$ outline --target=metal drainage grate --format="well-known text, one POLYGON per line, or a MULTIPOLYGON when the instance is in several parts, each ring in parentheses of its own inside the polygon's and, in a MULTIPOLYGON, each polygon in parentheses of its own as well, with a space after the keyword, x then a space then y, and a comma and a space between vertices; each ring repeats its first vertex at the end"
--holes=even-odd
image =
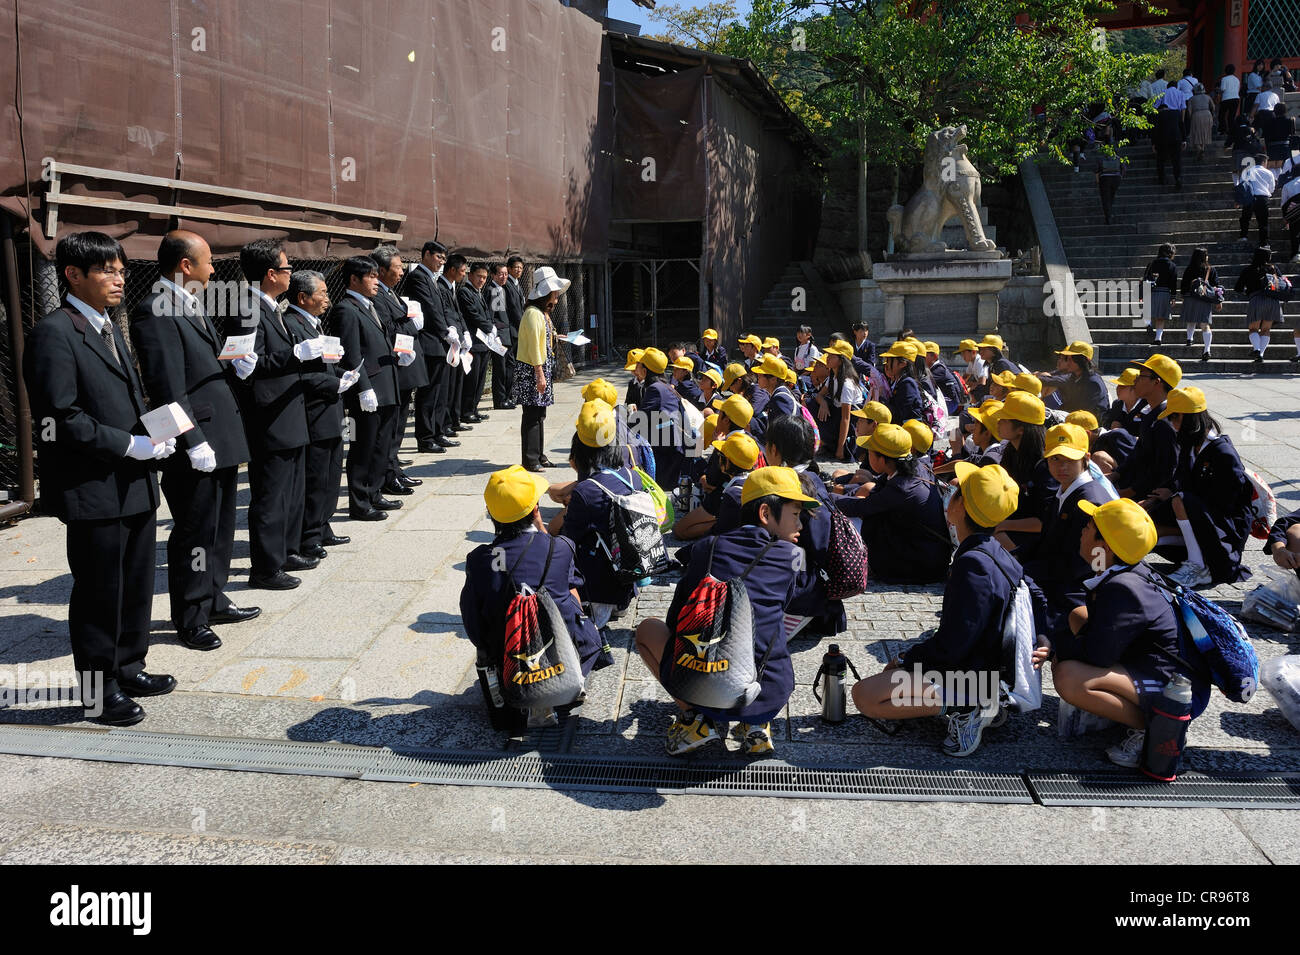
POLYGON ((1020 776, 1007 773, 945 772, 879 768, 810 768, 773 761, 754 763, 710 763, 622 757, 587 757, 531 753, 467 752, 368 747, 345 744, 191 736, 134 731, 0 725, 0 753, 229 770, 284 773, 370 780, 482 786, 599 791, 625 793, 704 794, 909 801, 941 801, 1032 804, 1034 799, 1020 776))
POLYGON ((1043 806, 1092 806, 1245 809, 1300 809, 1300 775, 1184 774, 1172 783, 1161 783, 1136 773, 1098 771, 1094 772, 1028 772, 1025 777, 1036 798, 1043 806))

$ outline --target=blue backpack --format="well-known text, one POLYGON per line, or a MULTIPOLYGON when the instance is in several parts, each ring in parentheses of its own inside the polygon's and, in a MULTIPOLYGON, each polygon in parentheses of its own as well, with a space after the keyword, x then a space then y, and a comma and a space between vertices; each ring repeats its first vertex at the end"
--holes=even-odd
POLYGON ((1234 617, 1213 601, 1177 585, 1170 585, 1157 575, 1152 573, 1152 580, 1161 588, 1172 605, 1179 622, 1180 641, 1185 655, 1198 671, 1202 673, 1231 701, 1241 703, 1249 701, 1258 686, 1260 670, 1258 657, 1243 627, 1234 617))

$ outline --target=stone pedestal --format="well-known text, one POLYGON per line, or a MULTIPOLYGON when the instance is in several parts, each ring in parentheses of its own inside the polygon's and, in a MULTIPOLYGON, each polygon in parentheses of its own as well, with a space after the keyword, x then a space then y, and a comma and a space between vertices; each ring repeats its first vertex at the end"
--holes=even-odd
POLYGON ((897 254, 873 266, 873 279, 884 295, 885 335, 895 334, 907 326, 914 329, 918 337, 931 340, 981 337, 983 333, 996 331, 998 326, 998 295, 1012 276, 1012 262, 1000 252, 947 251, 939 253, 897 254))

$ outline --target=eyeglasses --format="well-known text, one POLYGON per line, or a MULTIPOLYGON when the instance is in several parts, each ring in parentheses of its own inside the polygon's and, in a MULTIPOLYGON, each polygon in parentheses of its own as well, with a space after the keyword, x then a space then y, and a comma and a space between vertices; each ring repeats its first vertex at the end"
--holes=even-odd
POLYGON ((292 273, 292 266, 285 266, 283 267, 273 267, 268 271, 282 272, 292 273))
POLYGON ((1149 372, 1141 372, 1137 374, 1137 378, 1151 380, 1157 380, 1158 376, 1156 374, 1149 372))
POLYGON ((119 278, 126 280, 129 274, 129 270, 125 268, 117 269, 107 269, 100 267, 92 267, 88 272, 98 273, 110 278, 119 278))

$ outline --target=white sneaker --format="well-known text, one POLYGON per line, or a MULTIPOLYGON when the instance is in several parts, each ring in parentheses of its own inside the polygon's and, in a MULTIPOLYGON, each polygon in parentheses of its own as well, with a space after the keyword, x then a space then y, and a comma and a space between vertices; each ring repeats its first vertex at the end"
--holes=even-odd
POLYGON ((985 716, 985 712, 981 707, 977 706, 965 712, 953 713, 948 716, 948 734, 942 746, 944 753, 954 757, 964 757, 970 755, 978 748, 983 731, 993 719, 992 712, 985 716))
POLYGON ((1170 576, 1170 580, 1180 585, 1185 589, 1190 590, 1210 584, 1213 577, 1203 564, 1187 561, 1170 576))
POLYGON ((1145 731, 1129 728, 1125 739, 1122 743, 1109 747, 1106 751, 1107 757, 1117 765, 1128 768, 1137 768, 1140 762, 1145 738, 1145 731))

